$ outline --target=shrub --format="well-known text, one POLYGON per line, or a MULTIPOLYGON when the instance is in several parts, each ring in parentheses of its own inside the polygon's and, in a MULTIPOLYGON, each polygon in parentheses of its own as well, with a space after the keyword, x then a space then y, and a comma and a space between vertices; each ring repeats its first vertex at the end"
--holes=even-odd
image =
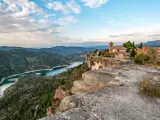
POLYGON ((149 80, 144 80, 140 83, 140 87, 139 90, 143 93, 147 95, 152 96, 160 97, 160 83, 155 83, 149 80))
POLYGON ((149 57, 148 55, 143 53, 140 53, 136 55, 134 59, 134 61, 135 63, 143 65, 149 63, 150 59, 150 55, 149 57))
POLYGON ((114 57, 114 54, 113 53, 109 53, 109 51, 104 51, 102 55, 102 56, 107 57, 114 57))
POLYGON ((150 58, 149 63, 156 64, 157 60, 156 62, 156 50, 152 48, 150 48, 147 53, 147 54, 149 57, 150 58))

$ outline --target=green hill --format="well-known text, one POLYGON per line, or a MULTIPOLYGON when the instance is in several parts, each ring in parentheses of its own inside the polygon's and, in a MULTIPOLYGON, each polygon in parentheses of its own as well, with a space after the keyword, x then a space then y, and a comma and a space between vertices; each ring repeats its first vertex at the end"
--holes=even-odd
POLYGON ((24 49, 14 49, 12 50, 4 51, 0 51, 0 78, 5 77, 9 76, 8 75, 20 73, 27 71, 41 69, 48 69, 58 65, 69 64, 69 60, 63 56, 56 54, 45 52, 44 51, 34 52, 28 51, 24 49))

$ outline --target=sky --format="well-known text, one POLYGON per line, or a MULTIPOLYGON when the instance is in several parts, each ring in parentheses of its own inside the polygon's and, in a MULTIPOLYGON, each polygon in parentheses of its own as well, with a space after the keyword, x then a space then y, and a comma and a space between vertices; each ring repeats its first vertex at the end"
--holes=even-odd
POLYGON ((160 0, 0 0, 0 46, 9 46, 32 47, 50 47, 63 45, 64 46, 86 46, 107 45, 111 41, 116 44, 120 44, 129 40, 136 43, 149 41, 154 40, 160 40, 160 0))

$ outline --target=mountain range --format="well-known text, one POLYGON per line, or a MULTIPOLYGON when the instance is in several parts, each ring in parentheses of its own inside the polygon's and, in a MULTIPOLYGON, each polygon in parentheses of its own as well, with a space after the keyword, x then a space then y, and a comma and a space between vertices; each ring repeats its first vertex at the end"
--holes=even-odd
POLYGON ((151 46, 156 47, 160 47, 160 40, 155 40, 153 41, 149 41, 145 43, 142 43, 146 46, 151 46))

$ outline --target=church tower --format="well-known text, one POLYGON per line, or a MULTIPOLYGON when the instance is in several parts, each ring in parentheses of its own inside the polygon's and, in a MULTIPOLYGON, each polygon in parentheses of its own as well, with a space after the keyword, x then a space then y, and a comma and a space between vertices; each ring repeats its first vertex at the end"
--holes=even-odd
POLYGON ((114 45, 111 41, 109 44, 109 53, 112 53, 112 47, 114 47, 114 45))

